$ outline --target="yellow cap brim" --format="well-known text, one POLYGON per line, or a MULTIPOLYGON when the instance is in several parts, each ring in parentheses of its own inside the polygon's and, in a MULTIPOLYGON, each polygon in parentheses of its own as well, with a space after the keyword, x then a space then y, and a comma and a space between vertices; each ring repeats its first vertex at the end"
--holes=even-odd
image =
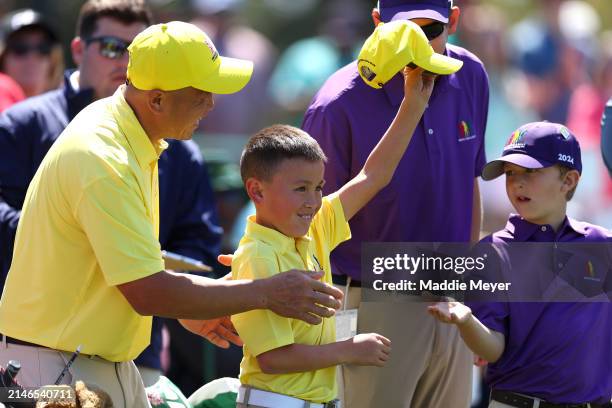
POLYGON ((441 54, 434 53, 428 57, 424 59, 418 60, 414 60, 413 63, 418 66, 428 71, 441 75, 447 75, 452 74, 458 71, 463 65, 463 61, 446 56, 441 54))
POLYGON ((253 64, 251 61, 226 57, 220 57, 220 62, 218 70, 206 75, 203 79, 201 83, 194 87, 198 89, 216 94, 231 94, 240 91, 249 81, 252 75, 253 69, 253 64))

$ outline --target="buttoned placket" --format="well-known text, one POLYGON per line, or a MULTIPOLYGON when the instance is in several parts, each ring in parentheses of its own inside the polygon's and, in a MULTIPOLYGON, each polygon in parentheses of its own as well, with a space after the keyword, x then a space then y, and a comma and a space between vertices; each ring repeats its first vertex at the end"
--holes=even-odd
POLYGON ((303 263, 306 270, 315 270, 314 266, 314 262, 309 257, 309 253, 310 239, 306 237, 295 238, 295 247, 303 263))

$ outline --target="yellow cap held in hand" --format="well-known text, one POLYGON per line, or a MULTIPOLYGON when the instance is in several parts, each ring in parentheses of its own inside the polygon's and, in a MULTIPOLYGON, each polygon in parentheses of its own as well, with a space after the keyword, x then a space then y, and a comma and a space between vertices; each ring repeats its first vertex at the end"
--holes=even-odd
POLYGON ((462 61, 435 53, 426 36, 418 25, 408 20, 399 20, 379 24, 364 44, 359 54, 358 61, 358 71, 363 80, 369 85, 375 88, 380 88, 406 66, 412 63, 426 70, 436 74, 451 74, 459 70, 464 65, 462 61))
POLYGON ((209 37, 195 25, 183 22, 175 21, 156 25, 149 27, 135 37, 128 49, 129 53, 129 62, 127 70, 127 78, 134 87, 143 90, 159 89, 169 91, 190 87, 217 94, 228 94, 237 92, 247 84, 253 71, 253 63, 250 61, 219 56, 217 51, 209 37))

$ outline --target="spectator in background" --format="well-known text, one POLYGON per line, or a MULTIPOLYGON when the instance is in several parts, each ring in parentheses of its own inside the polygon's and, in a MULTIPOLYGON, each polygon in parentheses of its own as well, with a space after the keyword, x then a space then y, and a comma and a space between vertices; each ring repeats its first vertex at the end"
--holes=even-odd
POLYGON ((537 9, 526 18, 520 21, 512 27, 509 33, 514 61, 521 73, 521 86, 516 88, 524 92, 522 99, 522 103, 535 112, 539 120, 547 120, 562 123, 566 122, 570 91, 561 63, 564 57, 567 45, 560 32, 558 19, 561 0, 546 0, 537 3, 537 9))
POLYGON ((607 103, 601 123, 602 127, 601 134, 601 150, 603 158, 609 173, 612 178, 612 97, 607 103))
POLYGON ((31 9, 20 9, 5 16, 0 23, 0 71, 13 78, 20 86, 27 97, 34 96, 56 88, 61 84, 63 68, 63 56, 62 49, 56 34, 49 24, 45 22, 39 13, 31 9))
POLYGON ((215 100, 215 109, 210 113, 207 121, 202 121, 199 126, 199 130, 208 134, 219 134, 250 135, 267 124, 270 113, 270 102, 266 89, 272 69, 277 59, 277 51, 275 47, 264 35, 250 27, 241 19, 239 13, 240 7, 244 4, 244 0, 191 0, 192 6, 199 15, 190 22, 207 32, 220 53, 229 57, 247 59, 253 61, 255 68, 252 79, 242 92, 240 98, 234 98, 224 95, 219 95, 215 100))
MULTIPOLYGON (((460 43, 464 44, 481 59, 489 74, 490 99, 485 142, 486 155, 496 155, 503 147, 508 137, 515 129, 518 123, 527 123, 537 120, 538 116, 526 107, 524 88, 515 86, 517 73, 510 60, 509 40, 507 36, 508 26, 508 13, 494 4, 487 2, 477 3, 464 7, 462 1, 462 25, 458 35, 460 43)), ((480 185, 484 211, 483 231, 494 231, 505 225, 508 213, 511 209, 505 197, 505 186, 501 179, 480 185)))
POLYGON ((25 99, 25 95, 23 91, 19 85, 9 76, 0 72, 0 112, 4 111, 4 110, 15 103, 25 99))
POLYGON ((362 34, 365 34, 363 28, 367 23, 365 10, 357 6, 353 0, 338 0, 325 3, 316 36, 301 39, 293 43, 283 52, 269 82, 269 92, 277 107, 285 116, 280 121, 299 125, 305 110, 314 95, 327 79, 331 75, 340 68, 356 59, 363 40, 362 34))
POLYGON ((610 226, 612 221, 612 181, 609 177, 604 163, 601 158, 600 149, 601 119, 607 101, 612 95, 612 33, 608 32, 603 35, 599 42, 594 35, 589 43, 601 45, 591 60, 588 78, 580 84, 572 93, 567 125, 573 129, 583 148, 583 164, 590 174, 581 184, 581 188, 577 190, 576 198, 581 204, 581 214, 583 218, 588 217, 589 221, 610 226), (597 200, 593 200, 594 195, 601 198, 597 200))

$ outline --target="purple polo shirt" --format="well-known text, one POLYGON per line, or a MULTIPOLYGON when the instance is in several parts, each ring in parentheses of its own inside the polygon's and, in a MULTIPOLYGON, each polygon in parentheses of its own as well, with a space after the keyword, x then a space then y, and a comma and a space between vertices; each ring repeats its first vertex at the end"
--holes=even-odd
MULTIPOLYGON (((488 365, 486 381, 492 388, 526 394, 556 403, 609 402, 612 397, 612 302, 580 303, 509 302, 505 303, 470 303, 473 313, 487 327, 503 334, 506 342, 504 352, 498 361, 488 365)), ((482 240, 495 243, 510 242, 612 242, 612 232, 601 227, 567 218, 556 234, 550 226, 537 225, 526 221, 517 215, 511 215, 505 228, 482 240)))
MULTIPOLYGON (((463 67, 456 74, 438 77, 428 106, 398 167, 390 184, 384 189, 350 221, 353 238, 337 247, 331 257, 334 273, 348 275, 360 281, 361 242, 464 242, 470 239, 474 182, 485 163, 484 142, 489 96, 487 75, 481 62, 464 48, 448 45, 447 55, 464 61, 463 67)), ((316 95, 306 113, 302 127, 317 140, 328 157, 325 173, 325 194, 335 191, 359 173, 369 155, 395 117, 403 97, 403 78, 400 73, 380 89, 371 88, 360 78, 354 61, 331 76, 316 95)))

